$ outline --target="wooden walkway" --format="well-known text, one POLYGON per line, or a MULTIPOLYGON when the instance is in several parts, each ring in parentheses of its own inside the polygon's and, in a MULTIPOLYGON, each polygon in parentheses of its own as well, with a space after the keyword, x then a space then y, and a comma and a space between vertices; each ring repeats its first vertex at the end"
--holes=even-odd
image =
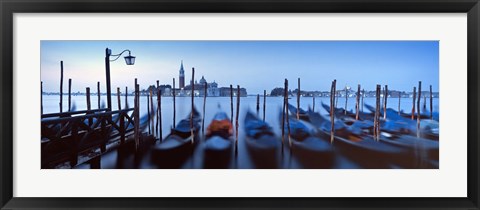
POLYGON ((135 141, 135 138, 130 138, 134 135, 135 123, 139 123, 136 119, 134 107, 129 109, 125 109, 113 111, 108 111, 108 109, 87 110, 70 112, 47 114, 42 115, 41 126, 41 165, 42 169, 51 168, 55 168, 63 164, 68 163, 72 168, 79 164, 86 162, 92 162, 93 169, 95 166, 95 162, 99 162, 100 157, 109 150, 115 149, 119 146, 125 145, 131 141, 135 141))

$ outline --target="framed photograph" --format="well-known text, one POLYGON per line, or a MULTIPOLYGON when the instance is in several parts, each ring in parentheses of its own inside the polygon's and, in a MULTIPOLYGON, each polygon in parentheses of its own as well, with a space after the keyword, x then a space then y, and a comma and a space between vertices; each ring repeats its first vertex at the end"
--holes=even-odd
POLYGON ((283 1, 178 1, 98 1, 88 2, 66 1, 2 1, 2 10, 1 156, 1 207, 7 209, 95 208, 224 209, 316 208, 478 209, 478 71, 479 1, 348 1, 331 2, 318 0, 305 2, 283 1))

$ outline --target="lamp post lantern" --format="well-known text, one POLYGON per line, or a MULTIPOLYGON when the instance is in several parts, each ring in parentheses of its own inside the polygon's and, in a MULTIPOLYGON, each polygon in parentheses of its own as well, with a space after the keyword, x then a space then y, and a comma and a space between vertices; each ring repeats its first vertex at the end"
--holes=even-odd
POLYGON ((111 49, 107 48, 106 47, 105 56, 105 61, 106 77, 107 101, 107 105, 108 111, 112 111, 111 96, 111 90, 110 71, 110 62, 116 61, 122 54, 128 51, 128 56, 124 57, 127 66, 128 65, 134 65, 136 57, 131 55, 131 51, 127 49, 118 54, 114 55, 112 55, 111 49), (116 57, 112 60, 110 60, 110 57, 116 57))

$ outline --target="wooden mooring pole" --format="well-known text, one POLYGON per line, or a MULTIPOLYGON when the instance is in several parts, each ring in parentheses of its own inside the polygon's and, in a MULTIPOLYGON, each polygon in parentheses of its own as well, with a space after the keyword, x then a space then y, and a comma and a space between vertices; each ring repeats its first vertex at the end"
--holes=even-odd
MULTIPOLYGON (((381 87, 380 99, 381 101, 380 111, 382 111, 382 109, 384 106, 384 98, 385 94, 384 96, 385 91, 383 87, 381 87)), ((383 112, 380 113, 383 114, 383 112)))
POLYGON ((71 112, 71 92, 72 80, 70 77, 68 87, 68 111, 71 112))
POLYGON ((63 61, 60 61, 61 70, 60 81, 60 101, 59 103, 60 113, 64 112, 63 111, 63 61))
POLYGON ((291 146, 291 133, 289 120, 289 116, 288 103, 289 105, 288 98, 289 94, 288 87, 288 81, 289 80, 285 79, 285 91, 284 95, 285 103, 285 114, 287 126, 287 134, 288 138, 289 146, 291 146))
POLYGON ((374 136, 375 140, 379 141, 380 132, 379 134, 380 129, 379 127, 380 109, 381 105, 380 107, 381 100, 380 102, 381 92, 381 85, 378 85, 377 83, 376 92, 376 106, 374 118, 374 136))
POLYGON ((241 93, 240 91, 240 87, 241 86, 237 85, 237 94, 236 111, 235 128, 236 129, 235 134, 236 138, 235 139, 235 156, 239 155, 238 154, 238 135, 239 123, 238 118, 239 120, 240 101, 240 97, 241 93))
POLYGON ((156 114, 155 116, 154 112, 155 113, 154 107, 153 96, 153 89, 151 88, 149 89, 150 105, 150 110, 151 116, 150 121, 151 127, 152 135, 155 136, 155 125, 154 123, 156 114))
MULTIPOLYGON (((282 140, 281 138, 282 144, 282 156, 283 154, 284 145, 285 139, 285 117, 286 99, 285 100, 286 94, 286 80, 285 78, 284 89, 283 100, 282 117, 282 130, 281 128, 282 135, 282 140)), ((288 115, 288 112, 287 113, 288 115)))
POLYGON ((118 110, 122 110, 121 103, 121 96, 120 87, 117 87, 117 96, 118 110))
POLYGON ((421 81, 419 81, 418 89, 418 93, 417 108, 417 137, 420 137, 420 115, 421 115, 420 111, 421 95, 421 81))
MULTIPOLYGON (((91 107, 90 94, 90 89, 88 86, 86 89, 86 96, 87 110, 87 114, 90 114, 91 107)), ((89 123, 89 125, 90 127, 93 123, 92 118, 90 118, 88 119, 89 123)))
POLYGON ((233 124, 233 86, 234 85, 230 84, 230 100, 231 104, 230 102, 231 106, 231 119, 230 117, 231 121, 231 124, 233 124))
POLYGON ((359 120, 360 103, 360 89, 361 87, 359 83, 358 85, 356 97, 356 120, 359 120))
POLYGON ((299 114, 300 106, 300 93, 301 95, 300 86, 300 78, 298 78, 298 82, 297 95, 297 105, 296 116, 297 120, 299 120, 300 112, 299 114))
POLYGON ((265 123, 266 111, 266 90, 264 90, 263 101, 263 120, 265 123))
POLYGON ((87 110, 90 111, 91 109, 90 93, 90 89, 88 86, 86 89, 86 96, 87 110))
POLYGON ((347 113, 348 105, 347 107, 348 101, 348 88, 349 87, 345 86, 345 107, 344 114, 347 115, 347 113))
POLYGON ((128 91, 128 87, 126 85, 125 90, 125 108, 129 108, 128 103, 128 93, 129 95, 128 91))
POLYGON ((432 121, 433 117, 433 96, 432 89, 432 85, 430 85, 430 118, 432 121))
POLYGON ((159 101, 159 92, 158 92, 160 88, 159 85, 159 80, 156 80, 156 86, 157 102, 157 108, 155 114, 156 112, 156 130, 155 132, 158 137, 159 135, 159 119, 160 121, 159 110, 160 106, 159 101))
POLYGON ((41 81, 41 95, 40 93, 41 99, 41 114, 43 114, 43 81, 41 81))
MULTIPOLYGON (((150 98, 150 92, 148 92, 147 95, 147 119, 148 133, 150 136, 151 132, 151 114, 150 109, 151 111, 150 106, 151 103, 150 98)), ((150 86, 147 91, 151 89, 150 86)))
POLYGON ((173 126, 172 126, 175 130, 176 122, 176 102, 175 97, 176 99, 175 86, 175 78, 173 78, 172 94, 173 100, 173 126))
POLYGON ((134 105, 134 135, 135 147, 135 151, 138 151, 139 146, 140 142, 140 129, 139 125, 140 119, 139 121, 140 104, 140 100, 139 85, 137 84, 135 84, 135 88, 134 105))
MULTIPOLYGON (((122 145, 125 141, 125 124, 124 120, 125 116, 124 117, 123 113, 119 112, 118 114, 119 120, 119 125, 120 131, 119 129, 120 137, 120 142, 122 145)), ((117 96, 118 110, 122 110, 121 105, 121 96, 120 87, 117 87, 117 96)))
POLYGON ((256 110, 257 118, 259 116, 260 104, 260 96, 261 95, 257 94, 256 99, 256 110))
POLYGON ((202 135, 205 136, 204 129, 205 122, 206 106, 207 89, 207 85, 205 83, 204 88, 204 94, 203 107, 202 122, 202 135))
MULTIPOLYGON (((128 113, 126 111, 125 113, 119 112, 119 124, 120 132, 119 130, 120 136, 120 143, 122 146, 125 142, 126 136, 126 130, 125 119, 127 114, 128 116, 128 113)), ((119 99, 121 98, 119 97, 118 97, 119 99)))
POLYGON ((315 95, 313 95, 312 99, 313 97, 312 101, 313 99, 312 106, 312 111, 315 112, 315 102, 316 104, 315 99, 315 95))
POLYGON ((336 80, 333 80, 331 88, 330 101, 330 116, 331 124, 330 139, 330 143, 333 144, 334 138, 334 134, 335 130, 334 127, 335 113, 335 109, 334 104, 336 100, 336 80))
POLYGON ((100 87, 100 83, 98 80, 97 85, 97 90, 98 104, 98 109, 102 108, 101 107, 101 96, 100 87))
POLYGON ((384 120, 386 120, 387 114, 387 108, 388 92, 388 85, 385 85, 384 99, 383 108, 384 120))
POLYGON ((160 88, 158 88, 157 90, 157 94, 158 112, 157 127, 159 131, 159 138, 161 143, 163 138, 162 131, 163 127, 162 126, 162 116, 161 101, 161 97, 162 93, 160 88))
POLYGON ((192 68, 192 73, 191 90, 191 107, 190 122, 190 126, 192 143, 194 143, 194 130, 193 125, 194 107, 194 94, 195 96, 194 89, 194 80, 195 70, 196 69, 192 68))
POLYGON ((413 95, 412 100, 413 98, 412 108, 411 115, 411 119, 414 120, 415 113, 415 109, 416 93, 416 87, 413 87, 413 95))

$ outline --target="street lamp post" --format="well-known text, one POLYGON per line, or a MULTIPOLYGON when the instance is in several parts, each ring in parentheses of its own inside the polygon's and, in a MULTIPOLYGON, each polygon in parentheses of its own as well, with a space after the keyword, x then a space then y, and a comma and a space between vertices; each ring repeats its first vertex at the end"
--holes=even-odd
POLYGON ((122 54, 128 51, 128 56, 125 56, 124 58, 127 65, 134 65, 135 61, 135 56, 131 56, 131 51, 127 49, 118 54, 114 55, 112 55, 111 49, 107 48, 106 47, 105 56, 105 61, 106 77, 107 101, 107 105, 108 111, 112 111, 111 96, 111 90, 110 71, 110 62, 116 61, 122 54), (116 57, 112 60, 110 60, 110 57, 116 57))

